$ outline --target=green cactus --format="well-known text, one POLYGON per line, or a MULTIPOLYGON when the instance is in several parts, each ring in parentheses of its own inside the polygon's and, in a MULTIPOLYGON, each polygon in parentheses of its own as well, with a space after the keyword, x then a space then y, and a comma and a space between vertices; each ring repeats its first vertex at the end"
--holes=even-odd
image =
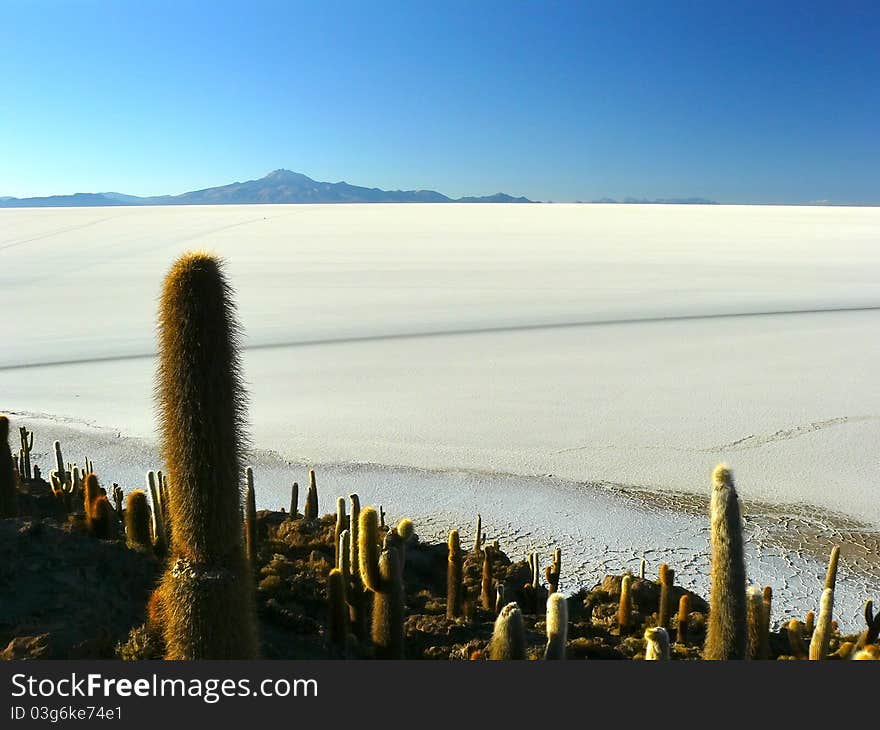
POLYGON ((659 576, 661 588, 657 625, 663 627, 668 627, 673 608, 672 603, 672 594, 674 586, 674 570, 669 567, 666 563, 661 563, 659 570, 659 576))
POLYGON ((463 590, 463 562, 464 556, 460 546, 459 531, 453 530, 449 533, 448 544, 447 581, 447 618, 451 619, 461 617, 464 601, 463 590))
POLYGON ((517 603, 513 602, 502 607, 495 622, 492 637, 489 644, 489 660, 526 660, 525 630, 521 611, 517 603))
POLYGON ((141 489, 130 492, 126 500, 125 523, 126 541, 129 547, 144 552, 152 552, 152 546, 150 528, 150 510, 146 495, 141 489))
POLYGON ((366 507, 361 511, 358 531, 360 575, 365 587, 373 593, 371 636, 378 659, 402 659, 404 655, 404 589, 398 551, 392 548, 379 549, 379 515, 373 507, 366 507))
POLYGON ((834 588, 826 587, 823 591, 820 604, 820 609, 809 647, 809 660, 822 660, 827 658, 832 630, 832 619, 834 600, 834 588))
POLYGON ((713 471, 713 488, 710 511, 711 543, 711 573, 710 606, 706 639, 702 658, 712 660, 745 659, 747 647, 746 582, 741 513, 739 501, 730 470, 726 465, 720 465, 713 471))
POLYGON ((257 657, 255 603, 251 572, 245 554, 240 516, 242 461, 246 396, 241 382, 236 323, 230 289, 217 258, 205 253, 187 253, 175 262, 163 284, 159 317, 159 364, 157 382, 161 452, 168 477, 168 509, 172 528, 171 555, 159 591, 167 659, 243 659, 257 657))
POLYGON ((548 597, 546 609, 546 624, 547 642, 544 655, 544 660, 564 660, 566 656, 566 650, 568 630, 568 607, 567 596, 554 591, 548 597))
POLYGON ((254 481, 252 468, 248 467, 246 471, 246 494, 245 502, 246 506, 245 523, 245 538, 246 554, 249 562, 252 567, 256 567, 257 561, 257 532, 256 513, 254 481))
POLYGON ((316 475, 314 470, 309 470, 309 484, 304 507, 304 518, 307 520, 317 520, 319 515, 318 496, 316 482, 316 475))
POLYGON ((9 420, 7 416, 0 414, 0 518, 16 517, 18 513, 17 498, 18 491, 17 480, 13 464, 13 457, 8 443, 9 431, 9 420))

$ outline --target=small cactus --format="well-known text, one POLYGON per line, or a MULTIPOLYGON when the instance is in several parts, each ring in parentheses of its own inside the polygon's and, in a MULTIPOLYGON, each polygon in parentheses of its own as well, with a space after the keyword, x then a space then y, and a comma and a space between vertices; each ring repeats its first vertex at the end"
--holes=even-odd
POLYGON ((711 541, 711 577, 710 604, 706 639, 702 658, 712 660, 741 659, 746 657, 747 644, 746 615, 746 582, 741 513, 739 501, 730 470, 726 465, 720 465, 713 471, 713 487, 710 511, 711 541))
POLYGON ((316 481, 316 475, 314 470, 309 470, 309 484, 304 507, 304 518, 307 520, 314 520, 318 519, 319 514, 318 497, 316 481))
POLYGON ((482 522, 481 515, 478 513, 477 518, 476 530, 474 542, 474 552, 476 555, 480 555, 482 551, 483 534, 482 531, 482 522))
POLYGON ((29 480, 33 478, 30 455, 33 447, 33 432, 28 431, 27 427, 21 426, 19 430, 21 444, 20 455, 20 473, 23 478, 29 480))
POLYGON ((673 609, 672 604, 672 593, 674 585, 674 570, 669 567, 666 563, 661 563, 659 570, 659 576, 661 588, 658 616, 658 626, 665 627, 669 626, 670 617, 673 609))
POLYGON ((620 634, 624 634, 630 628, 633 608, 631 591, 632 575, 626 574, 622 577, 618 613, 618 625, 620 634))
POLYGON ((513 602, 503 606, 495 622, 493 633, 489 646, 489 660, 526 660, 525 632, 522 614, 518 605, 513 602))
POLYGON ((124 509, 124 492, 116 482, 112 486, 112 493, 114 508, 120 517, 123 515, 124 509))
POLYGON ((544 656, 544 660, 564 660, 566 656, 566 650, 568 630, 568 609, 567 596, 554 591, 548 597, 546 609, 546 622, 547 642, 544 656))
POLYGON ((557 547, 554 552, 553 562, 551 566, 545 566, 545 578, 548 585, 548 590, 550 594, 555 593, 558 589, 561 571, 561 548, 557 547))
POLYGON ((834 599, 834 588, 826 587, 822 594, 819 614, 809 647, 809 660, 821 660, 827 657, 830 642, 832 627, 832 618, 834 599))
POLYGON ((146 495, 141 489, 130 492, 126 500, 125 521, 126 541, 129 547, 144 552, 150 552, 152 548, 150 529, 150 510, 146 495))
POLYGON ((255 492, 253 470, 249 466, 246 471, 245 522, 245 542, 247 559, 251 565, 255 567, 257 563, 257 534, 256 515, 255 492))
POLYGON ((796 619, 791 619, 786 626, 786 631, 790 648, 793 656, 797 659, 807 659, 809 655, 808 650, 804 642, 803 623, 796 619))
POLYGON ((348 519, 346 513, 345 499, 342 497, 337 497, 337 517, 334 530, 334 564, 339 565, 340 561, 340 539, 342 532, 346 530, 348 526, 348 519))
POLYGON ((759 659, 766 660, 770 659, 770 633, 771 619, 772 599, 773 591, 771 586, 764 586, 762 593, 762 614, 761 643, 759 649, 759 659))
POLYGON ((447 590, 447 618, 453 619, 462 615, 463 601, 463 553, 460 546, 459 534, 457 530, 453 530, 449 534, 448 545, 447 590))
POLYGON ((483 559, 481 577, 481 604, 484 610, 491 611, 495 611, 495 603, 496 593, 493 586, 493 574, 492 570, 493 558, 493 548, 487 545, 483 550, 483 559))
POLYGON ((663 627, 653 627, 647 629, 644 634, 644 638, 646 643, 645 660, 670 660, 670 640, 667 630, 663 627))
POLYGON ((761 645, 766 642, 763 637, 764 625, 764 610, 762 590, 755 586, 749 586, 747 590, 747 651, 746 658, 754 660, 760 659, 761 645))
POLYGON ((686 593, 680 597, 677 621, 677 626, 676 643, 684 645, 687 641, 689 615, 691 610, 691 599, 690 594, 686 593))
POLYGON ((290 518, 295 519, 298 515, 298 506, 299 486, 297 482, 293 482, 291 490, 290 509, 290 518))
POLYGON ((348 630, 348 608, 345 596, 345 580, 341 570, 335 568, 330 571, 327 582, 328 617, 328 633, 331 643, 343 649, 345 648, 348 630))
POLYGON ((164 517, 163 500, 156 481, 156 476, 153 471, 149 471, 146 476, 147 486, 149 490, 153 508, 152 510, 153 530, 156 552, 160 555, 165 555, 168 551, 170 541, 170 537, 164 517))
POLYGON ((873 601, 870 599, 866 601, 864 608, 864 616, 867 627, 860 635, 857 644, 857 648, 861 649, 867 645, 875 644, 880 636, 880 612, 875 617, 873 609, 873 601))

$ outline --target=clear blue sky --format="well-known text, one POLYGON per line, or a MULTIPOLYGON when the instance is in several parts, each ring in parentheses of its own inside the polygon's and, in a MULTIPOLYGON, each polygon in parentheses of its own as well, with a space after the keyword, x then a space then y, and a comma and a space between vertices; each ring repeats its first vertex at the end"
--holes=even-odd
POLYGON ((259 177, 282 166, 318 179, 392 188, 430 187, 451 195, 505 192, 544 200, 702 196, 725 202, 843 202, 880 204, 880 6, 879 2, 674 1, 542 2, 462 0, 391 2, 258 2, 0 0, 0 195, 24 196, 112 190, 141 195, 173 193, 259 177))

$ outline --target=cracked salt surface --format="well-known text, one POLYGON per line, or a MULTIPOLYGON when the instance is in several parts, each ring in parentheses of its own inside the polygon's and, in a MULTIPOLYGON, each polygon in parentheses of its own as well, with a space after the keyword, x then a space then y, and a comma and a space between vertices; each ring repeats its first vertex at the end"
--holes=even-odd
POLYGON ((817 608, 827 550, 836 540, 844 545, 836 614, 855 631, 861 600, 880 597, 876 444, 880 441, 880 337, 880 209, 763 206, 301 206, 0 210, 0 286, 17 311, 0 322, 0 409, 53 415, 33 422, 38 450, 59 437, 72 461, 95 457, 105 479, 136 486, 156 463, 152 396, 155 309, 161 278, 176 254, 206 245, 226 257, 246 336, 244 359, 261 507, 285 506, 290 481, 316 466, 327 510, 336 494, 352 491, 415 519, 423 535, 438 539, 452 526, 467 532, 477 512, 513 555, 563 546, 565 585, 592 583, 604 572, 635 568, 644 552, 653 570, 662 559, 675 566, 680 582, 706 594, 707 559, 705 501, 713 465, 730 462, 744 503, 751 578, 776 589, 776 617, 817 608), (72 281, 90 280, 89 296, 53 296, 45 281, 59 269, 72 281), (80 427, 81 419, 110 429, 80 427))

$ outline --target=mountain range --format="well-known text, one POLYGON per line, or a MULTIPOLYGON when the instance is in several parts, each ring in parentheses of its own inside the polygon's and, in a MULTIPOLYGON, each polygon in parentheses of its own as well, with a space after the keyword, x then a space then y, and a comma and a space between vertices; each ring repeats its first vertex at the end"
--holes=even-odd
POLYGON ((261 204, 332 203, 527 203, 534 202, 524 197, 515 197, 502 193, 480 197, 465 197, 454 199, 433 190, 403 190, 389 191, 352 185, 345 182, 324 182, 316 181, 303 174, 280 168, 260 179, 208 188, 176 195, 141 197, 112 192, 94 193, 81 193, 28 198, 0 197, 0 208, 37 207, 83 207, 116 206, 261 204))

